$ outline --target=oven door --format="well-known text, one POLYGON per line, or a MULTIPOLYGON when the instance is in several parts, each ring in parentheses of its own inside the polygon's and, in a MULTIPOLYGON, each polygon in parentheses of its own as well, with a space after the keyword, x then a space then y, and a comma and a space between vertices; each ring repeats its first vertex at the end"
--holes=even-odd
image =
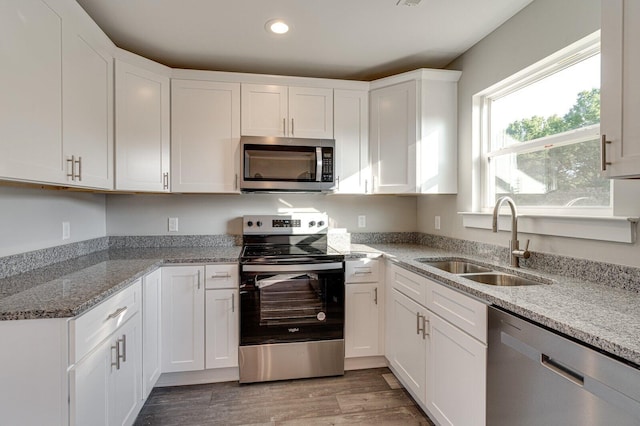
POLYGON ((342 339, 344 327, 344 267, 342 262, 295 265, 243 265, 240 289, 241 308, 240 313, 240 346, 264 344, 342 339))

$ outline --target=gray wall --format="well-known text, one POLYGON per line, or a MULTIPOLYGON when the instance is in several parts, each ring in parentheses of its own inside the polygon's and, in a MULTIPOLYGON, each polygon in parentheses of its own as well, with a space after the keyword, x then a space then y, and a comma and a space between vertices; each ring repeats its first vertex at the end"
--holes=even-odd
POLYGON ((104 237, 106 233, 105 196, 98 194, 16 187, 0 187, 0 257, 99 237, 104 237), (62 240, 62 221, 70 222, 70 239, 62 240))
MULTIPOLYGON (((508 246, 509 235, 503 232, 495 234, 487 230, 463 228, 461 216, 456 213, 472 211, 472 96, 490 86, 578 40, 600 29, 600 0, 536 0, 452 63, 448 68, 463 71, 458 88, 459 144, 458 148, 459 186, 458 196, 421 196, 418 201, 418 231, 508 246), (442 217, 441 230, 434 230, 434 218, 437 214, 442 217)), ((636 266, 640 266, 640 248, 638 244, 611 243, 567 238, 531 235, 527 235, 523 238, 531 238, 531 250, 636 266)), ((640 216, 640 181, 615 181, 614 186, 614 214, 624 216, 640 216)))
POLYGON ((108 235, 199 235, 228 233, 235 234, 242 234, 240 217, 249 214, 270 214, 285 213, 292 209, 296 211, 326 211, 330 218, 330 225, 335 228, 347 228, 349 232, 412 232, 416 230, 416 196, 365 196, 286 194, 199 195, 163 194, 161 195, 107 195, 106 207, 108 235), (177 217, 179 221, 179 233, 168 233, 168 217, 177 217), (357 215, 366 215, 366 228, 357 228, 357 215))

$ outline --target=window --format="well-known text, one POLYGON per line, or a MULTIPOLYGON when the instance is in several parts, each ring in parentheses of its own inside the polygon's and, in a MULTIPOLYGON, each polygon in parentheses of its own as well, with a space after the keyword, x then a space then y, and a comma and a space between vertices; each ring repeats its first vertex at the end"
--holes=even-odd
POLYGON ((602 177, 600 171, 599 123, 600 119, 600 56, 598 39, 572 47, 551 57, 479 95, 482 121, 483 203, 484 208, 492 208, 497 198, 506 195, 510 195, 521 209, 532 212, 577 214, 611 214, 611 181, 602 177))

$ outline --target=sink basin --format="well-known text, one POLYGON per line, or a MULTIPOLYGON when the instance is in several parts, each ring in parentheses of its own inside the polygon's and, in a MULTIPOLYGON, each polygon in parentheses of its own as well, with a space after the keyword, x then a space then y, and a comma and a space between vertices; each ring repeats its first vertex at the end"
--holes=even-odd
POLYGON ((444 271, 456 274, 476 273, 489 272, 491 271, 491 269, 481 266, 471 262, 458 260, 440 261, 434 261, 423 259, 417 259, 417 261, 444 271))
POLYGON ((476 274, 464 275, 464 278, 480 283, 489 285, 500 286, 521 286, 538 285, 543 284, 543 282, 531 280, 523 277, 508 274, 498 273, 487 273, 485 274, 476 274))

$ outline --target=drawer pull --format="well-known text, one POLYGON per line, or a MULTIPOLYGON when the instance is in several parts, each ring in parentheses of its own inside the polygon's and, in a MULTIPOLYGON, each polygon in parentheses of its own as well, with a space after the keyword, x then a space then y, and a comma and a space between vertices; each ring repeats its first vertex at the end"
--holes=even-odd
POLYGON ((377 286, 374 290, 374 302, 377 306, 378 302, 378 290, 377 286))
POLYGON ((114 319, 121 315, 123 313, 127 311, 128 307, 126 306, 118 309, 109 315, 107 316, 106 320, 114 319))
POLYGON ((370 270, 356 270, 355 273, 355 275, 363 275, 370 274, 373 272, 370 270))
POLYGON ((222 279, 229 278, 231 277, 229 273, 213 273, 210 278, 215 279, 222 279))

